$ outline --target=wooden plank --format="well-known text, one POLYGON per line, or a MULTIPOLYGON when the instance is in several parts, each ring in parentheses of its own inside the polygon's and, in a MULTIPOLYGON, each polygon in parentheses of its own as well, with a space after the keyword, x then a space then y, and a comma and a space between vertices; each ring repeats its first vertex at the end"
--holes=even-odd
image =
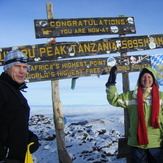
POLYGON ((34 62, 50 60, 54 60, 66 58, 82 57, 87 56, 91 56, 108 54, 117 53, 121 52, 121 53, 137 51, 148 50, 163 48, 163 34, 158 34, 154 35, 146 35, 138 36, 130 37, 132 36, 125 37, 105 38, 95 41, 70 42, 58 42, 54 44, 46 44, 26 45, 24 46, 0 48, 0 65, 2 65, 5 56, 7 52, 13 49, 17 49, 21 51, 26 55, 29 60, 29 62, 34 62))
POLYGON ((116 63, 118 69, 118 73, 125 72, 133 72, 138 71, 144 67, 149 67, 151 62, 150 61, 150 56, 148 55, 136 55, 134 56, 126 56, 110 58, 107 57, 103 58, 96 58, 69 60, 52 61, 44 62, 35 62, 29 63, 30 65, 30 71, 27 80, 29 82, 41 81, 50 80, 54 80, 70 78, 82 77, 86 76, 97 75, 101 75, 109 73, 110 69, 110 66, 114 65, 116 63))
POLYGON ((126 37, 104 38, 96 41, 92 41, 72 42, 60 42, 53 44, 45 44, 27 45, 23 46, 13 47, 0 48, 0 65, 2 65, 6 53, 13 49, 17 49, 23 52, 27 57, 29 62, 34 62, 50 60, 54 60, 66 58, 82 57, 87 56, 91 56, 108 54, 117 53, 121 52, 121 53, 137 51, 145 50, 149 50, 163 48, 163 34, 157 34, 155 35, 146 35, 138 36, 130 37, 132 36, 126 37))
POLYGON ((36 38, 44 38, 59 37, 76 36, 95 35, 114 34, 119 34, 136 33, 134 18, 132 17, 98 17, 96 18, 81 18, 61 19, 35 19, 34 21, 36 38))

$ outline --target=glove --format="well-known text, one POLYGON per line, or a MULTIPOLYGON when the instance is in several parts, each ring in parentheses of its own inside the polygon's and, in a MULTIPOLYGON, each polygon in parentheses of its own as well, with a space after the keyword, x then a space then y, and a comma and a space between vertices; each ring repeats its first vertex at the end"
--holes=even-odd
POLYGON ((113 85, 117 84, 116 83, 117 67, 118 66, 113 66, 110 71, 110 75, 106 84, 104 85, 107 87, 113 85))
POLYGON ((34 153, 39 147, 40 146, 40 143, 39 143, 37 135, 34 134, 33 132, 29 131, 29 141, 28 141, 28 144, 32 143, 29 148, 31 154, 34 153), (32 142, 33 142, 33 143, 32 142))
POLYGON ((40 144, 37 140, 37 143, 35 140, 34 144, 31 144, 29 148, 31 154, 35 152, 36 150, 37 152, 38 147, 39 149, 40 144))

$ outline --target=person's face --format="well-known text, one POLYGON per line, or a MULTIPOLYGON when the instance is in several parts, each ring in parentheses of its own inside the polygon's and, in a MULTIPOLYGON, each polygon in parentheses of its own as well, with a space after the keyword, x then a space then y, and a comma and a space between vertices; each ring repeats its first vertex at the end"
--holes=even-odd
POLYGON ((8 68, 6 72, 9 74, 7 75, 10 75, 14 81, 18 82, 19 84, 23 83, 26 77, 28 72, 27 69, 27 65, 23 63, 18 63, 16 64, 15 64, 9 68, 8 68))
POLYGON ((141 85, 145 88, 151 87, 153 83, 153 76, 152 78, 151 74, 147 73, 144 73, 141 78, 141 85))

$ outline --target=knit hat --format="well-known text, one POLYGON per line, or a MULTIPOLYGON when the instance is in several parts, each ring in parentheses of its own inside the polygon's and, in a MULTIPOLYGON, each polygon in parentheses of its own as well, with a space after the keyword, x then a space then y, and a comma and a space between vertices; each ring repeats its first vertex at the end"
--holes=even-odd
POLYGON ((5 72, 7 69, 15 64, 19 63, 23 63, 27 64, 27 58, 26 57, 21 51, 17 50, 13 50, 9 52, 8 52, 5 57, 4 60, 4 67, 3 68, 5 72))
POLYGON ((155 82, 155 78, 152 72, 146 68, 143 68, 143 69, 140 74, 139 77, 138 81, 138 85, 141 85, 141 79, 144 73, 148 73, 152 76, 154 84, 155 82))

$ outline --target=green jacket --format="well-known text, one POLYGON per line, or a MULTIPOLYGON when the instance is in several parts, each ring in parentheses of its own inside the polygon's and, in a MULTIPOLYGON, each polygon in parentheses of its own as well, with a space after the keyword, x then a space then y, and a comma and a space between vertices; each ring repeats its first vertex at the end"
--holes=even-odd
MULTIPOLYGON (((150 127, 151 108, 151 95, 150 95, 145 99, 144 104, 144 111, 146 124, 148 137, 149 143, 148 145, 136 145, 138 144, 137 139, 137 127, 138 123, 137 108, 137 88, 133 91, 126 92, 126 93, 119 94, 118 95, 116 86, 113 85, 106 88, 107 98, 108 102, 112 105, 118 107, 122 107, 128 110, 129 120, 130 125, 128 133, 128 145, 146 149, 149 148, 151 148, 160 147, 162 142, 163 136, 163 92, 160 92, 160 111, 159 118, 160 128, 158 129, 155 128, 151 126, 150 127)), ((156 80, 156 76, 154 71, 150 68, 148 68, 153 74, 156 80)))

